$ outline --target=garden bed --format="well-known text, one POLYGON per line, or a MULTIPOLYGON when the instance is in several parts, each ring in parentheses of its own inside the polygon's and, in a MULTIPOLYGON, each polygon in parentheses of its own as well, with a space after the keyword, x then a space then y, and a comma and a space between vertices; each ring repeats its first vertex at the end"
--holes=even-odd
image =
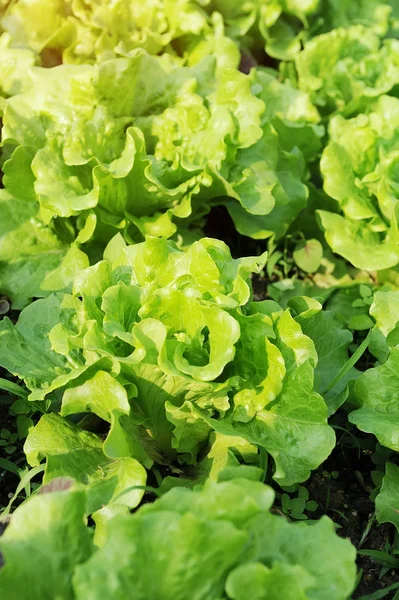
POLYGON ((113 600, 133 596, 145 600, 292 600, 399 600, 399 52, 399 11, 395 1, 263 0, 228 2, 221 0, 114 0, 0 0, 0 391, 0 594, 7 600, 113 600))

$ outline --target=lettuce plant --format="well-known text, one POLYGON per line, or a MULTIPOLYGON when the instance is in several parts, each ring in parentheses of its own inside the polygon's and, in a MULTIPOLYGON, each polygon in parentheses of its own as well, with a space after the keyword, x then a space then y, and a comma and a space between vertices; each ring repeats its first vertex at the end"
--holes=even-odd
POLYGON ((332 521, 325 517, 311 525, 304 523, 288 523, 285 519, 270 512, 274 496, 272 489, 259 482, 241 478, 238 470, 238 478, 217 483, 211 482, 192 491, 182 488, 172 490, 155 502, 142 507, 134 515, 120 514, 112 518, 101 510, 96 517, 97 526, 93 545, 90 529, 84 523, 85 507, 85 491, 75 485, 71 487, 73 481, 55 480, 53 485, 29 500, 16 510, 0 542, 4 563, 0 570, 0 591, 10 600, 37 600, 54 597, 70 600, 118 600, 129 596, 146 600, 158 599, 233 600, 276 598, 303 600, 346 600, 355 586, 355 549, 350 542, 337 536, 332 521))
POLYGON ((148 2, 141 0, 117 0, 110 2, 102 0, 19 0, 13 3, 5 10, 1 20, 1 27, 12 36, 14 44, 22 44, 39 54, 47 67, 58 63, 86 63, 126 53, 140 47, 153 54, 157 54, 170 48, 172 44, 184 43, 184 39, 191 36, 197 36, 210 29, 207 23, 207 15, 201 7, 202 3, 195 0, 155 0, 148 2))
POLYGON ((337 213, 319 211, 320 222, 325 232, 326 239, 334 252, 338 253, 359 269, 380 270, 396 266, 399 261, 397 215, 397 167, 398 145, 395 129, 399 116, 399 100, 388 96, 381 96, 369 109, 366 113, 350 119, 337 116, 331 120, 329 129, 330 139, 323 153, 321 167, 326 192, 337 201, 337 213))
POLYGON ((344 112, 347 116, 361 111, 367 104, 382 94, 388 93, 399 80, 398 41, 394 39, 381 40, 373 30, 362 25, 354 25, 347 28, 339 28, 314 38, 305 44, 304 48, 295 58, 299 89, 310 93, 312 101, 325 116, 335 112, 344 112))
MULTIPOLYGON (((355 3, 350 0, 288 0, 255 0, 251 1, 239 0, 233 3, 226 0, 211 0, 208 8, 217 10, 223 17, 228 35, 237 41, 245 50, 249 50, 257 56, 261 54, 262 48, 271 57, 285 61, 295 60, 300 55, 304 44, 314 37, 340 27, 348 28, 353 25, 364 25, 380 37, 395 37, 398 28, 399 14, 394 0, 359 0, 355 3)), ((318 53, 315 63, 322 67, 325 56, 318 53)), ((327 54, 332 58, 334 53, 330 47, 327 54)))
POLYGON ((254 0, 249 2, 242 0, 232 3, 225 0, 211 0, 210 6, 221 13, 225 22, 228 35, 240 41, 242 45, 257 53, 263 47, 270 56, 283 60, 289 60, 301 49, 301 39, 308 34, 308 27, 309 21, 318 11, 322 3, 320 0, 279 0, 271 2, 267 0, 254 0))
POLYGON ((316 35, 338 27, 360 24, 370 27, 381 37, 388 35, 394 37, 397 30, 398 14, 394 0, 359 0, 355 4, 347 0, 341 0, 338 4, 333 0, 238 0, 233 3, 223 0, 138 0, 116 0, 112 2, 101 0, 3 0, 0 4, 0 27, 11 36, 13 46, 29 48, 46 67, 62 63, 79 64, 107 60, 141 47, 151 54, 167 53, 187 56, 190 52, 219 51, 221 46, 232 51, 240 46, 258 53, 264 48, 269 56, 282 60, 290 60, 300 52, 303 42, 316 35), (214 23, 224 21, 228 36, 218 41, 214 39, 214 23), (45 23, 41 17, 44 13, 47 17, 45 23))
POLYGON ((265 112, 270 82, 263 73, 246 76, 235 69, 218 65, 214 58, 208 56, 192 66, 181 66, 179 60, 167 55, 153 57, 139 48, 128 57, 113 59, 97 65, 63 65, 49 69, 34 67, 28 69, 29 89, 8 98, 5 104, 2 130, 4 187, 0 195, 1 242, 0 247, 0 289, 11 296, 16 308, 21 308, 33 297, 43 297, 51 291, 66 290, 78 271, 99 259, 107 242, 120 230, 129 243, 142 240, 145 234, 172 237, 179 228, 198 228, 214 204, 226 204, 239 232, 256 238, 281 237, 307 202, 306 163, 298 145, 314 159, 323 130, 317 125, 318 115, 305 96, 283 88, 286 96, 292 95, 299 108, 289 110, 287 103, 280 108, 281 119, 278 123, 265 112), (298 136, 289 142, 291 130, 298 136), (307 142, 306 130, 312 135, 307 142))
MULTIPOLYGON (((109 423, 109 430, 102 447, 105 455, 112 459, 131 456, 149 468, 154 463, 194 468, 194 477, 213 472, 234 458, 233 447, 249 461, 257 461, 258 449, 274 458, 274 477, 279 483, 288 485, 305 479, 328 455, 334 445, 335 436, 327 421, 327 407, 322 397, 314 390, 314 371, 318 359, 314 344, 290 313, 272 301, 256 302, 251 301, 250 273, 263 267, 265 257, 233 260, 223 242, 206 238, 194 243, 185 253, 164 239, 148 238, 146 242, 121 249, 122 237, 116 237, 106 251, 104 260, 84 270, 75 281, 72 294, 57 294, 35 302, 23 311, 15 327, 7 318, 0 323, 1 340, 0 364, 22 379, 31 391, 30 400, 41 401, 48 397, 64 417, 94 413, 100 421, 109 423)), ((27 440, 25 449, 31 464, 38 464, 43 456, 47 457, 48 479, 55 475, 52 455, 59 454, 52 432, 54 415, 44 416, 27 440)))

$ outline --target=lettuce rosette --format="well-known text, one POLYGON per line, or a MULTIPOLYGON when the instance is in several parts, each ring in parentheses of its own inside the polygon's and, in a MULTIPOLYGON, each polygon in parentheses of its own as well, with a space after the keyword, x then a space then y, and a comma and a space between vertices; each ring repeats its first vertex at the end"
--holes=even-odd
POLYGON ((57 435, 65 438, 89 436, 109 460, 135 459, 150 469, 153 464, 178 465, 185 477, 197 479, 215 475, 221 467, 243 460, 256 463, 268 454, 274 461, 274 479, 285 486, 303 480, 328 456, 334 445, 334 433, 327 423, 328 410, 323 398, 314 391, 314 372, 318 359, 314 344, 288 310, 283 310, 274 301, 252 302, 249 274, 262 268, 266 257, 233 259, 223 242, 207 238, 197 241, 184 252, 165 239, 149 238, 143 243, 123 248, 122 236, 117 236, 107 248, 104 260, 86 269, 76 278, 72 294, 56 294, 33 303, 23 311, 16 326, 5 318, 0 325, 1 347, 0 364, 24 381, 30 391, 29 399, 50 410, 28 436, 25 449, 29 462, 34 466, 47 457, 46 479, 68 472, 77 458, 71 448, 60 450, 57 435), (96 433, 83 430, 86 422, 107 432, 102 441, 96 433), (75 428, 76 419, 83 427, 75 428))
MULTIPOLYGON (((271 58, 286 61, 295 60, 309 40, 337 28, 349 28, 354 25, 364 25, 381 38, 388 37, 396 37, 399 29, 399 13, 394 0, 359 0, 355 3, 350 0, 273 0, 259 0, 230 2, 226 0, 211 0, 207 10, 217 10, 223 17, 227 35, 236 40, 246 54, 248 50, 257 57, 262 57, 263 50, 271 58)), ((319 65, 323 65, 325 55, 318 53, 316 61, 319 65)))
POLYGON ((397 37, 399 16, 394 0, 360 0, 355 4, 349 0, 342 0, 338 3, 333 0, 238 0, 234 3, 222 0, 105 0, 4 0, 0 4, 0 27, 11 37, 13 47, 31 49, 41 64, 48 67, 63 63, 81 64, 107 60, 141 48, 154 55, 164 53, 186 57, 199 52, 238 55, 238 47, 246 54, 249 50, 258 56, 265 50, 268 55, 279 60, 292 60, 301 50, 304 43, 314 36, 331 31, 331 29, 359 24, 369 27, 380 37, 397 37), (227 35, 214 35, 222 21, 227 35))
POLYGON ((239 0, 233 3, 226 0, 210 0, 210 10, 217 10, 223 17, 227 33, 231 38, 236 39, 245 50, 249 50, 256 55, 264 49, 269 56, 282 60, 290 60, 301 48, 301 42, 309 33, 309 23, 318 12, 322 4, 321 0, 279 0, 271 2, 267 0, 255 0, 251 1, 239 0))
POLYGON ((360 24, 345 28, 343 27, 315 37, 306 43, 303 50, 295 56, 295 62, 298 88, 310 94, 310 98, 324 116, 328 116, 337 111, 349 116, 359 113, 378 97, 389 92, 399 81, 399 62, 398 57, 399 41, 395 39, 382 39, 370 28, 360 24))
POLYGON ((45 486, 15 511, 7 528, 0 540, 0 555, 5 563, 0 568, 0 590, 10 600, 41 600, 46 597, 74 600, 113 600, 134 597, 142 600, 188 598, 199 600, 236 600, 274 598, 298 600, 346 600, 354 589, 356 577, 355 550, 350 541, 337 536, 332 521, 326 516, 310 525, 306 522, 293 523, 271 512, 274 496, 273 490, 256 479, 256 473, 242 467, 225 471, 219 482, 209 482, 192 490, 182 488, 174 489, 132 514, 122 506, 112 512, 107 506, 92 516, 95 526, 94 541, 91 527, 86 524, 86 491, 67 478, 60 478, 45 486))
POLYGON ((46 66, 63 63, 73 63, 78 64, 99 61, 123 54, 141 47, 153 55, 164 52, 176 53, 175 48, 193 36, 200 37, 202 33, 209 33, 208 16, 201 6, 202 2, 191 0, 116 0, 111 2, 105 0, 17 0, 4 9, 0 25, 12 37, 13 45, 24 46, 35 52, 46 66))
POLYGON ((331 120, 329 128, 329 142, 323 153, 321 164, 325 192, 337 201, 337 212, 318 211, 321 225, 325 233, 326 240, 333 250, 358 268, 370 271, 386 269, 396 266, 399 261, 398 204, 397 200, 398 182, 398 154, 399 146, 396 133, 396 125, 399 121, 399 101, 395 98, 383 95, 370 108, 367 112, 351 119, 345 119, 341 116, 336 116, 331 120))
POLYGON ((8 98, 5 104, 2 130, 4 190, 0 192, 0 292, 10 295, 15 308, 21 308, 33 297, 43 297, 52 291, 69 290, 74 277, 82 269, 100 258, 106 244, 119 230, 128 243, 140 241, 147 235, 172 237, 178 230, 199 229, 212 206, 225 203, 240 233, 257 238, 283 235, 307 202, 306 163, 302 150, 313 159, 322 131, 317 125, 318 113, 307 102, 305 93, 297 98, 288 85, 285 96, 293 95, 299 110, 281 106, 279 123, 271 118, 265 109, 270 81, 254 70, 247 76, 235 69, 218 65, 216 59, 209 57, 192 66, 183 66, 169 55, 154 57, 138 49, 130 57, 113 59, 97 65, 62 65, 49 69, 34 67, 27 70, 32 81, 29 90, 8 98), (313 136, 307 144, 304 133, 307 127, 313 136))

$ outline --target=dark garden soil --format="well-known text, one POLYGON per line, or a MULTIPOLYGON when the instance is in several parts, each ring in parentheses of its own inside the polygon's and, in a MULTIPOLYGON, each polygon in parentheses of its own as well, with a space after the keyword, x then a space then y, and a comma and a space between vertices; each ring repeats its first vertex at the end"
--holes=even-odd
MULTIPOLYGON (((8 504, 10 498, 14 493, 20 479, 14 474, 3 468, 0 463, 0 509, 8 504)), ((15 418, 10 416, 9 411, 9 405, 0 402, 0 429, 6 428, 13 433, 15 430, 15 418)), ((1 457, 7 460, 14 460, 6 453, 4 448, 0 446, 0 457, 1 457)), ((0 377, 4 377, 5 373, 0 369, 0 377)))
MULTIPOLYGON (((357 448, 348 448, 338 445, 329 458, 304 484, 308 490, 311 498, 319 503, 320 510, 312 515, 312 519, 326 514, 339 526, 337 533, 343 537, 349 538, 358 550, 384 550, 386 542, 392 543, 395 535, 395 529, 391 524, 378 525, 373 519, 371 529, 366 533, 374 514, 374 502, 369 498, 373 488, 370 473, 376 468, 371 459, 372 451, 363 449, 359 452, 357 448)), ((381 565, 370 557, 358 555, 358 568, 363 570, 363 576, 355 593, 353 599, 359 598, 363 595, 372 593, 399 582, 399 573, 392 569, 380 579, 381 565)), ((394 591, 384 597, 387 600, 391 600, 396 592, 394 591)))

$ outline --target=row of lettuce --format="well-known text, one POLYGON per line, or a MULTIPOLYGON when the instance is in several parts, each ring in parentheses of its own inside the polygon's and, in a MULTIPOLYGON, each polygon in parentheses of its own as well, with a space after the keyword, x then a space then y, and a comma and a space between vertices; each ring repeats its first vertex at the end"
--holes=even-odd
MULTIPOLYGON (((28 432, 24 449, 32 477, 43 477, 43 486, 14 511, 0 542, 0 591, 11 600, 141 599, 252 600, 346 600, 356 585, 355 548, 338 537, 327 516, 314 523, 291 523, 271 512, 275 492, 262 481, 273 479, 277 488, 302 483, 330 455, 337 441, 329 419, 340 409, 349 422, 395 453, 399 450, 399 241, 397 200, 399 181, 397 130, 399 122, 399 13, 395 1, 261 0, 231 2, 222 0, 0 0, 0 109, 2 114, 0 216, 0 290, 21 313, 16 324, 6 317, 0 321, 0 365, 21 382, 7 387, 19 396, 12 409, 28 432), (259 256, 234 259, 224 242, 203 236, 207 217, 216 205, 226 208, 238 233, 253 239, 269 251, 259 256), (256 301, 250 279, 264 272, 271 279, 266 300, 256 301), (155 502, 140 507, 146 490, 160 496, 155 502), (282 277, 281 261, 293 267, 282 277)), ((399 471, 394 454, 375 499, 377 520, 399 526, 399 471)), ((24 476, 4 515, 28 481, 24 476)))
MULTIPOLYGON (((30 429, 23 449, 34 473, 43 472, 44 493, 32 496, 16 510, 0 542, 3 564, 0 570, 0 588, 12 598, 51 598, 122 598, 136 586, 140 597, 184 598, 189 589, 195 598, 245 598, 277 597, 346 599, 355 584, 355 551, 349 542, 338 539, 327 516, 314 525, 286 523, 282 517, 268 513, 274 492, 262 483, 268 468, 281 487, 304 481, 329 456, 335 444, 335 434, 327 419, 344 403, 350 420, 362 431, 373 433, 384 447, 399 451, 398 423, 399 351, 396 346, 399 317, 399 292, 387 286, 352 282, 332 289, 325 307, 311 296, 290 296, 285 309, 272 300, 254 302, 249 276, 263 267, 266 257, 232 259, 225 243, 204 237, 183 251, 164 239, 149 238, 143 243, 127 246, 120 235, 107 246, 104 260, 82 271, 75 281, 72 294, 57 293, 36 301, 23 310, 15 326, 7 317, 0 322, 0 363, 25 383, 28 392, 17 400, 43 413, 37 425, 30 429), (163 497, 132 515, 128 513, 142 502, 149 470, 153 469, 169 472, 155 492, 163 497), (353 334, 344 323, 345 312, 348 319, 364 316, 374 324, 362 344, 353 350, 353 334), (352 365, 367 348, 376 365, 363 373, 352 365), (96 525, 94 538, 82 518, 90 516, 96 525), (43 576, 51 563, 52 577, 43 576), (152 557, 144 568, 143 555, 152 557)), ((376 499, 378 522, 392 522, 398 529, 399 467, 388 462, 382 488, 376 499)))
MULTIPOLYGON (((399 118, 399 101, 395 96, 399 80, 398 41, 393 37, 396 21, 393 7, 372 1, 361 3, 364 9, 340 2, 340 11, 320 5, 320 18, 312 1, 302 13, 297 8, 304 2, 269 2, 238 3, 234 10, 221 3, 165 2, 154 2, 153 8, 141 2, 11 2, 1 22, 5 31, 1 39, 0 77, 2 93, 2 157, 4 190, 0 193, 0 288, 11 297, 14 307, 20 309, 33 298, 69 289, 79 271, 101 259, 103 248, 119 231, 129 244, 143 240, 145 235, 162 236, 176 240, 182 248, 200 237, 208 213, 217 204, 226 207, 238 232, 258 240, 279 239, 300 232, 320 242, 358 269, 381 270, 396 267, 399 261, 396 198, 398 186, 398 147, 396 131, 399 118), (279 31, 286 29, 285 13, 300 23, 303 48, 279 64, 279 69, 254 65, 248 75, 237 69, 248 48, 253 51, 258 28, 267 39, 272 13, 279 31), (110 26, 92 45, 97 46, 108 32, 113 51, 99 53, 99 62, 83 62, 94 58, 91 53, 75 60, 66 32, 81 27, 93 34, 95 23, 110 26), (346 26, 312 36, 307 11, 327 30, 331 12, 333 26, 342 21, 346 26), (63 65, 47 66, 44 51, 62 50, 63 65), (165 30, 163 52, 144 41, 165 30), (40 16, 47 7, 54 18, 44 25, 40 16), (117 42, 111 26, 122 28, 117 42), (129 6, 135 15, 135 28, 129 20, 129 6), (133 42, 122 41, 130 29, 133 42), (144 23, 136 23, 139 13, 144 23)), ((85 47, 85 34, 78 33, 79 44, 85 47)))

